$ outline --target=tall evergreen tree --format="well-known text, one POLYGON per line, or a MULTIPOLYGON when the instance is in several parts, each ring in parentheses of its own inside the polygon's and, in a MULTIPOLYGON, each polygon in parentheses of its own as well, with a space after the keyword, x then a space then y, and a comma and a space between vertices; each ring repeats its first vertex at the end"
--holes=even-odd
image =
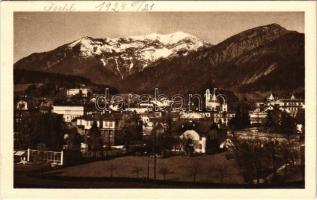
POLYGON ((289 115, 288 113, 284 112, 282 112, 281 119, 281 124, 280 128, 282 133, 287 135, 288 136, 289 136, 295 132, 296 131, 296 127, 294 118, 289 115))
POLYGON ((94 121, 91 128, 90 128, 88 136, 89 136, 89 149, 93 152, 93 156, 96 158, 98 150, 99 151, 101 151, 102 147, 102 145, 101 134, 96 121, 94 121))
POLYGON ((249 116, 247 107, 244 105, 238 105, 235 113, 235 117, 231 119, 231 121, 229 123, 230 127, 236 129, 240 129, 247 128, 250 124, 250 118, 249 116))

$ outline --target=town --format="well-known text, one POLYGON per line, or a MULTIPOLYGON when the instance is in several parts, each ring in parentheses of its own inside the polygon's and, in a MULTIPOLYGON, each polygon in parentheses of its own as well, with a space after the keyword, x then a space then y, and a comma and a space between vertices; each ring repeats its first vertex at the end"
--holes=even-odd
POLYGON ((224 184, 249 185, 270 185, 285 184, 289 182, 303 183, 304 173, 305 106, 303 97, 291 93, 286 96, 278 96, 273 92, 260 101, 254 101, 240 100, 236 102, 231 101, 218 88, 207 88, 203 94, 189 94, 189 98, 182 99, 180 95, 170 98, 165 95, 140 95, 132 93, 121 93, 111 94, 108 88, 97 88, 83 84, 79 84, 74 87, 60 87, 56 86, 49 88, 44 86, 32 85, 15 91, 14 126, 14 153, 15 169, 44 166, 48 173, 40 174, 45 177, 82 176, 87 174, 93 177, 124 178, 133 178, 142 182, 151 181, 160 181, 164 184, 170 183, 224 184), (106 91, 107 99, 102 96, 101 91, 106 91), (54 174, 56 170, 62 174, 58 175, 54 174))

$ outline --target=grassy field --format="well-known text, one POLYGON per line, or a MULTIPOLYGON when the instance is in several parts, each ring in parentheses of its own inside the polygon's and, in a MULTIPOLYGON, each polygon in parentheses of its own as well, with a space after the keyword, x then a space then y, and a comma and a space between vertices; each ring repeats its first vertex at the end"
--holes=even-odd
MULTIPOLYGON (((176 181, 191 182, 229 183, 236 184, 243 183, 243 178, 237 168, 237 163, 233 160, 227 160, 224 153, 211 155, 203 155, 194 157, 180 156, 175 156, 168 158, 157 158, 157 179, 162 180, 176 181)), ((48 174, 54 174, 55 176, 68 177, 111 177, 134 178, 146 178, 147 176, 148 157, 138 156, 126 156, 110 160, 93 162, 64 168, 48 172, 48 174)), ((150 165, 150 178, 153 179, 153 158, 151 158, 150 165)))

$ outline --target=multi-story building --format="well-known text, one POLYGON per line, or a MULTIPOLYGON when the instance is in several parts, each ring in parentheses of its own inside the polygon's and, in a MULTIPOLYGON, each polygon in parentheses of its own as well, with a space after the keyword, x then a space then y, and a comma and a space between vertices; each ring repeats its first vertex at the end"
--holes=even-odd
POLYGON ((250 123, 253 124, 263 124, 266 122, 267 116, 269 110, 273 110, 274 108, 278 108, 279 110, 284 111, 291 115, 293 117, 295 117, 300 109, 304 109, 304 100, 299 98, 297 98, 293 95, 289 98, 284 98, 278 99, 280 98, 276 97, 271 93, 267 99, 266 97, 266 101, 262 102, 258 102, 257 101, 255 110, 249 112, 250 119, 250 123))
POLYGON ((291 116, 295 117, 299 109, 303 109, 304 107, 304 100, 302 99, 298 99, 293 95, 292 94, 291 98, 285 99, 279 99, 279 105, 280 109, 285 111, 291 115, 291 116))
POLYGON ((87 97, 90 91, 90 89, 86 88, 70 88, 72 89, 67 89, 66 91, 66 95, 70 97, 73 96, 78 95, 82 95, 82 97, 87 97))
POLYGON ((211 94, 209 89, 206 90, 205 97, 205 106, 207 111, 211 111, 210 116, 213 121, 213 123, 220 124, 224 124, 222 125, 228 126, 229 121, 236 115, 233 113, 228 112, 228 105, 224 96, 220 94, 216 95, 215 90, 217 89, 215 88, 213 92, 213 94, 211 94))
POLYGON ((65 105, 54 105, 53 108, 52 112, 55 113, 63 115, 64 121, 66 122, 70 122, 74 119, 76 118, 84 115, 84 108, 83 106, 65 105))
POLYGON ((209 89, 207 89, 205 95, 205 104, 206 110, 211 111, 226 112, 228 111, 228 107, 225 99, 223 95, 216 95, 215 90, 215 88, 213 94, 211 94, 209 89))
POLYGON ((266 102, 260 102, 257 104, 260 109, 265 111, 273 109, 275 107, 279 108, 280 110, 285 111, 291 115, 291 116, 295 117, 299 109, 304 109, 305 105, 304 104, 304 100, 299 98, 297 98, 293 95, 289 98, 283 98, 279 99, 278 97, 273 97, 275 96, 271 93, 269 97, 267 98, 266 102))
POLYGON ((218 124, 222 124, 223 125, 228 126, 229 121, 235 116, 235 113, 223 112, 212 112, 211 115, 211 117, 214 123, 218 124))
POLYGON ((153 129, 154 125, 153 121, 151 121, 150 117, 147 115, 141 115, 142 127, 143 131, 143 135, 151 135, 151 133, 153 129))
POLYGON ((251 126, 253 124, 264 124, 266 123, 267 113, 267 112, 262 110, 262 112, 260 108, 256 108, 255 110, 251 111, 249 111, 250 122, 251 126))
POLYGON ((211 116, 211 112, 198 112, 193 111, 189 112, 181 112, 179 113, 180 117, 180 119, 195 119, 210 118, 211 116))
POLYGON ((120 128, 119 121, 121 120, 113 116, 101 115, 103 116, 86 115, 76 119, 76 127, 81 130, 79 132, 85 133, 83 134, 88 134, 94 122, 96 122, 101 134, 102 141, 105 146, 110 145, 110 146, 115 144, 115 137, 119 130, 120 132, 120 128))

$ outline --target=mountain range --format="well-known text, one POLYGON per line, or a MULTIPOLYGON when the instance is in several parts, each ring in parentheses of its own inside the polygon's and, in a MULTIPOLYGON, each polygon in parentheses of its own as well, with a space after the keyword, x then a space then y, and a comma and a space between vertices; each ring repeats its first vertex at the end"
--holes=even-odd
POLYGON ((179 32, 164 35, 155 33, 143 36, 134 36, 122 38, 107 38, 97 39, 89 37, 84 37, 61 46, 48 52, 34 53, 17 61, 14 65, 15 70, 37 71, 57 74, 77 76, 87 79, 95 83, 107 85, 117 88, 122 92, 153 92, 154 88, 158 88, 166 94, 201 92, 207 88, 213 87, 222 88, 239 93, 244 93, 276 91, 291 92, 304 90, 304 34, 288 30, 277 24, 271 24, 263 26, 256 27, 237 34, 219 43, 214 45, 202 40, 197 37, 187 33, 179 32))

